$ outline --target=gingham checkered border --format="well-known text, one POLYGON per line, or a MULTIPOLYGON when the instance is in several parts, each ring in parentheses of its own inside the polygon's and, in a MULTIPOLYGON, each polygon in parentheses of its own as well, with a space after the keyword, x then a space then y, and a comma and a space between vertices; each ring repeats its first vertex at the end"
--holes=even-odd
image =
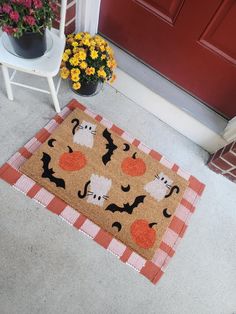
POLYGON ((90 237, 121 260, 149 279, 154 285, 158 282, 174 254, 178 245, 184 234, 188 225, 189 220, 195 209, 196 204, 203 192, 205 185, 189 174, 179 168, 179 166, 169 161, 159 153, 149 148, 138 140, 127 133, 108 120, 86 108, 86 107, 75 100, 73 100, 58 114, 28 142, 3 165, 0 169, 0 177, 11 185, 31 198, 37 201, 49 210, 60 217, 73 226, 90 237), (116 239, 110 234, 98 226, 60 199, 39 185, 30 178, 19 171, 19 167, 42 145, 53 132, 75 108, 80 109, 109 129, 113 130, 126 141, 133 144, 144 152, 150 155, 168 168, 171 169, 189 182, 188 186, 179 205, 176 209, 174 216, 164 235, 160 245, 151 261, 145 259, 116 239))

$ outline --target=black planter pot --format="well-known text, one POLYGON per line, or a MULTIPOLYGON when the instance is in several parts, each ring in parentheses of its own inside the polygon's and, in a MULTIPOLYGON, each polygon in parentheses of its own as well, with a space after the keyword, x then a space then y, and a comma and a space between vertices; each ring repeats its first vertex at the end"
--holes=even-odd
POLYGON ((98 83, 100 82, 95 82, 87 81, 89 82, 83 81, 85 82, 80 82, 81 84, 81 86, 79 90, 74 90, 72 86, 73 83, 71 81, 71 87, 73 91, 77 94, 81 95, 82 96, 89 96, 95 94, 97 90, 98 86, 98 83))
POLYGON ((30 32, 25 32, 20 38, 16 38, 12 36, 9 36, 12 45, 17 55, 21 56, 21 57, 29 59, 41 57, 45 52, 47 48, 46 37, 46 33, 44 32, 43 34, 30 32))

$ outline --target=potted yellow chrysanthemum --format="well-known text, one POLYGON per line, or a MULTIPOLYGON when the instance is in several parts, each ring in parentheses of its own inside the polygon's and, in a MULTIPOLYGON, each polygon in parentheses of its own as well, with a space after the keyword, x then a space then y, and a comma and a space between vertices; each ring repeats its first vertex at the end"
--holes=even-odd
POLYGON ((98 35, 92 36, 88 33, 83 32, 76 34, 71 34, 67 36, 66 45, 61 64, 60 75, 62 79, 69 79, 73 90, 80 95, 91 95, 96 92, 99 82, 110 81, 112 82, 115 78, 113 71, 116 66, 116 62, 114 58, 114 54, 111 48, 105 40, 98 35))

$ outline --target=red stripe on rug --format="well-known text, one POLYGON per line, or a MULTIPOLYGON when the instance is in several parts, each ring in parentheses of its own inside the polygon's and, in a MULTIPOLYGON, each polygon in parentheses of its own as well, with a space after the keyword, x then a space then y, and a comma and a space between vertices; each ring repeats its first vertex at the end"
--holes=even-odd
POLYGON ((74 228, 75 226, 77 229, 81 229, 80 228, 86 220, 87 218, 81 214, 74 224, 74 228))
POLYGON ((10 166, 10 165, 6 163, 0 169, 0 178, 1 178, 5 181, 11 185, 15 184, 19 178, 20 178, 22 174, 15 169, 10 166))
POLYGON ((133 252, 132 250, 127 247, 124 252, 120 258, 121 261, 125 263, 126 263, 133 252))
POLYGON ((155 159, 159 161, 161 160, 162 157, 163 156, 156 151, 155 150, 151 150, 149 154, 151 156, 155 159))
POLYGON ((140 143, 141 142, 137 139, 133 139, 135 140, 131 143, 135 146, 138 147, 138 146, 140 143))
POLYGON ((28 192, 26 195, 31 198, 33 198, 39 191, 42 187, 37 184, 35 184, 28 192))
POLYGON ((54 213, 58 215, 60 215, 63 210, 64 210, 67 205, 66 203, 57 197, 54 197, 51 201, 47 206, 47 209, 54 213))
POLYGON ((177 164, 174 164, 172 168, 173 171, 176 172, 178 171, 179 167, 177 164))
POLYGON ((36 133, 35 137, 39 142, 44 143, 50 136, 51 135, 46 129, 42 128, 38 133, 36 133))
POLYGON ((99 244, 106 249, 107 249, 110 243, 113 238, 109 233, 102 229, 100 229, 100 230, 96 236, 95 236, 94 240, 99 244))
POLYGON ((189 179, 189 187, 195 191, 199 196, 201 196, 204 190, 205 186, 203 183, 202 183, 197 179, 191 175, 189 179))
POLYGON ((174 216, 169 226, 169 228, 173 230, 173 231, 179 235, 180 235, 180 234, 182 231, 182 229, 185 225, 183 221, 175 216, 174 216))
POLYGON ((78 108, 81 109, 83 112, 86 108, 86 107, 74 99, 66 106, 71 110, 78 108))
POLYGON ((25 147, 21 147, 23 148, 20 148, 18 152, 25 158, 28 159, 32 156, 32 153, 28 151, 25 147))
POLYGON ((191 203, 186 200, 187 199, 182 198, 180 202, 182 205, 186 207, 189 211, 193 213, 195 209, 195 208, 191 203))
POLYGON ((94 118, 99 122, 104 118, 102 116, 98 115, 94 118))
POLYGON ((162 272, 160 268, 153 263, 149 261, 147 261, 145 265, 141 270, 140 273, 145 276, 153 283, 157 283, 159 279, 160 279, 163 272, 162 272))
POLYGON ((111 130, 115 132, 117 134, 121 136, 124 132, 124 131, 115 125, 113 124, 111 128, 111 130))
POLYGON ((175 253, 175 251, 171 248, 173 247, 171 247, 164 242, 162 241, 160 245, 160 249, 167 253, 171 258, 175 253))
POLYGON ((63 118, 62 118, 58 115, 56 115, 53 119, 59 124, 60 124, 64 121, 63 118))

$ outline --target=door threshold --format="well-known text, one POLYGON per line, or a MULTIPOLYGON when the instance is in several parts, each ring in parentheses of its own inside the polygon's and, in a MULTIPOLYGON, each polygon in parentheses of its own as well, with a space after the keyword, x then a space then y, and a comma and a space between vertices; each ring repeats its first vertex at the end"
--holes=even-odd
POLYGON ((190 95, 150 68, 132 56, 110 42, 109 43, 114 51, 118 65, 117 74, 117 80, 111 85, 116 89, 130 99, 156 116, 161 120, 166 123, 191 140, 209 152, 212 153, 229 143, 222 137, 224 130, 227 125, 228 121, 223 117, 212 110, 195 98, 190 95))

